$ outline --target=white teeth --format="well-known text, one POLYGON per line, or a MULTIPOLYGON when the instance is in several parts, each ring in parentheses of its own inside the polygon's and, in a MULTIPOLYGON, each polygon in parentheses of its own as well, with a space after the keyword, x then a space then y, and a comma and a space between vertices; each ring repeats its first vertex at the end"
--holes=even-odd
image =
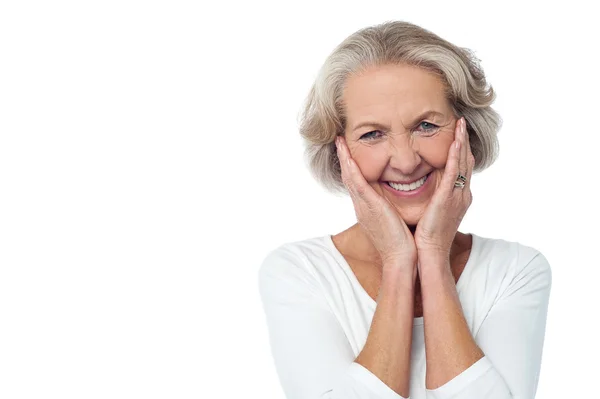
POLYGON ((393 188, 399 191, 411 191, 416 189, 420 187, 424 184, 427 179, 428 175, 427 175, 415 182, 408 184, 397 184, 392 182, 388 182, 389 185, 393 188))

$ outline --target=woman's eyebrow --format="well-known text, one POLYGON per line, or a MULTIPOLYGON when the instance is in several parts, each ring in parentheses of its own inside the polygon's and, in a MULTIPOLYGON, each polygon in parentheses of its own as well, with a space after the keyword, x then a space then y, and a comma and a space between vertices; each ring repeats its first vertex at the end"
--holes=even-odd
MULTIPOLYGON (((389 126, 387 126, 377 122, 368 121, 364 121, 357 124, 352 130, 353 132, 363 127, 374 127, 378 129, 385 130, 389 130, 389 126)), ((413 125, 419 121, 429 116, 439 116, 443 117, 444 115, 442 113, 432 110, 427 110, 416 117, 409 125, 413 125)))

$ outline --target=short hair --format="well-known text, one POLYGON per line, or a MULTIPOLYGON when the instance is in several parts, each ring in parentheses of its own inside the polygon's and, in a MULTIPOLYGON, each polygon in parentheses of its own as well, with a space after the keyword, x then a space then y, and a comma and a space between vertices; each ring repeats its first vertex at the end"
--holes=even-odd
POLYGON ((347 192, 341 178, 341 171, 335 145, 335 137, 345 131, 345 111, 342 97, 344 86, 348 77, 369 67, 388 64, 405 64, 422 68, 440 77, 445 86, 445 92, 455 116, 464 116, 475 161, 474 172, 482 171, 496 160, 498 153, 497 133, 502 125, 501 116, 490 107, 495 99, 495 91, 487 82, 479 60, 469 49, 456 46, 433 33, 412 23, 401 21, 391 21, 358 30, 348 37, 333 50, 320 69, 307 97, 300 115, 300 132, 305 144, 305 155, 312 176, 331 192, 347 192))

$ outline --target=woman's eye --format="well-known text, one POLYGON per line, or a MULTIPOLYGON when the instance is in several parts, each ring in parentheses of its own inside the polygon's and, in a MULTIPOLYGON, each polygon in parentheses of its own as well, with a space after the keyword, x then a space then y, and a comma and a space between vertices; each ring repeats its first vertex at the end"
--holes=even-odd
POLYGON ((436 132, 439 127, 437 125, 424 121, 419 124, 419 127, 423 127, 423 129, 417 129, 420 130, 426 134, 431 134, 436 132))
MULTIPOLYGON (((417 125, 419 129, 415 129, 421 132, 426 135, 435 134, 438 130, 440 126, 424 121, 417 125)), ((358 139, 365 141, 379 139, 383 134, 380 130, 375 130, 364 134, 358 139)))
POLYGON ((380 131, 376 130, 374 131, 372 131, 365 134, 360 137, 360 140, 372 140, 379 137, 376 136, 377 133, 381 133, 380 131))

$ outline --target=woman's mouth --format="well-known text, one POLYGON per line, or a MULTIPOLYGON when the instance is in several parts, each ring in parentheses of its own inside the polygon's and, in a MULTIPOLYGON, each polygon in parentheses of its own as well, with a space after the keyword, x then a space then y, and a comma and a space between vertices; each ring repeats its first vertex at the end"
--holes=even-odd
POLYGON ((387 181, 384 183, 387 189, 392 192, 396 195, 404 197, 417 195, 424 191, 428 185, 427 183, 430 179, 431 172, 420 179, 416 181, 409 184, 400 184, 387 181))

